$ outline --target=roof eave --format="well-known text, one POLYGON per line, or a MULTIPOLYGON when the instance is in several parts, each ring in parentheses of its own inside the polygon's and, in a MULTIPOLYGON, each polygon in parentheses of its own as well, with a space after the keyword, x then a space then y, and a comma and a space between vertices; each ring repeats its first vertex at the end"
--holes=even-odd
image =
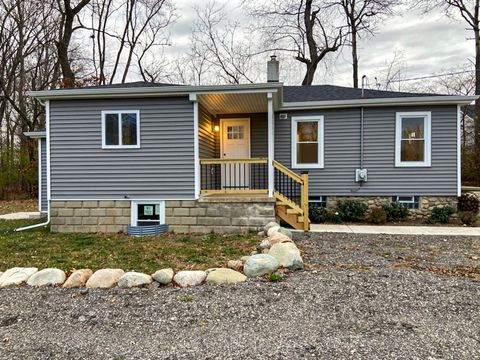
POLYGON ((280 110, 311 109, 339 108, 356 107, 387 106, 396 105, 400 106, 411 105, 468 105, 480 97, 476 95, 474 96, 433 96, 411 97, 389 98, 365 99, 346 100, 324 101, 287 102, 285 102, 280 106, 280 110))
POLYGON ((116 98, 149 97, 176 96, 187 96, 192 93, 201 94, 214 93, 219 92, 223 93, 254 92, 278 92, 283 83, 260 83, 258 84, 243 84, 223 85, 193 86, 148 87, 114 88, 101 88, 58 90, 53 90, 31 91, 26 94, 40 100, 45 100, 54 99, 58 100, 73 99, 93 99, 116 98))

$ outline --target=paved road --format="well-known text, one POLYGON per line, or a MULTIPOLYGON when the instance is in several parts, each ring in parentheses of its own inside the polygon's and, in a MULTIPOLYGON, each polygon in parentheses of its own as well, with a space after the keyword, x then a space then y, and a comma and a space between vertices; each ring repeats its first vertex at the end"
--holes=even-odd
POLYGON ((418 258, 420 262, 433 260, 422 255, 434 251, 437 266, 454 268, 457 264, 476 265, 475 253, 480 247, 476 238, 396 237, 370 236, 356 237, 330 234, 303 239, 299 245, 308 252, 305 257, 313 270, 299 272, 280 283, 250 282, 236 286, 205 286, 189 289, 173 288, 123 290, 117 289, 92 291, 20 288, 0 290, 0 359, 298 359, 310 358, 343 359, 480 359, 480 283, 465 277, 437 275, 433 273, 395 265, 401 260, 418 258))

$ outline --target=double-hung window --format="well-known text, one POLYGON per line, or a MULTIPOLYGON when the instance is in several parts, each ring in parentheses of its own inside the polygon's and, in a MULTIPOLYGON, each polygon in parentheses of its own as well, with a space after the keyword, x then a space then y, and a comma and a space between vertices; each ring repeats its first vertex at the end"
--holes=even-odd
POLYGON ((301 116, 297 117, 292 117, 292 168, 323 168, 324 164, 324 120, 323 116, 301 116))
POLYGON ((102 111, 102 148, 106 149, 113 148, 140 148, 140 112, 137 110, 134 111, 130 110, 123 110, 121 111, 102 111))
POLYGON ((395 165, 398 167, 426 167, 431 166, 431 112, 400 112, 396 114, 396 134, 395 157, 395 165))

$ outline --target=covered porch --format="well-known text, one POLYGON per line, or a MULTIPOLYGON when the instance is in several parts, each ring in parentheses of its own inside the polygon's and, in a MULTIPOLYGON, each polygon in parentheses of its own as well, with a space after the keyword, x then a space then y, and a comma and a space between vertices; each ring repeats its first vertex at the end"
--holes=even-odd
POLYGON ((196 124, 198 158, 196 165, 196 181, 197 199, 246 198, 269 198, 276 201, 276 212, 279 217, 294 227, 309 230, 308 211, 308 174, 298 174, 274 160, 275 141, 274 130, 274 112, 278 107, 276 89, 260 89, 256 91, 195 94, 194 101, 196 124))

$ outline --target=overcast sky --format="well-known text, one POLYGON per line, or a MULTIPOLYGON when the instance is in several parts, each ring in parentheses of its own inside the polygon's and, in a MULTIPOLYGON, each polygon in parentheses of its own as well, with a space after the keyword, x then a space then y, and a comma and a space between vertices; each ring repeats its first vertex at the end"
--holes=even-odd
MULTIPOLYGON (((407 78, 437 74, 460 67, 474 57, 474 45, 473 40, 466 39, 472 36, 466 29, 463 22, 454 20, 439 12, 426 16, 411 10, 389 19, 379 26, 376 36, 361 40, 359 48, 360 62, 360 75, 367 75, 371 84, 376 76, 381 77, 380 74, 396 51, 402 55, 405 69, 402 74, 402 78, 407 78)), ((171 38, 173 46, 169 51, 178 52, 186 51, 188 47, 191 25, 195 18, 195 12, 192 8, 193 4, 203 4, 195 0, 176 0, 175 4, 181 17, 171 28, 171 38)), ((326 83, 351 86, 351 63, 349 49, 345 48, 341 53, 335 56, 336 60, 333 66, 326 71, 322 71, 317 75, 316 83, 326 83)), ((229 0, 228 4, 232 19, 241 19, 245 17, 241 9, 231 5, 237 0, 229 0)), ((298 82, 298 78, 287 75, 284 68, 282 80, 287 83, 298 82)), ((298 63, 300 70, 295 73, 303 73, 303 67, 298 63)), ((284 65, 289 55, 283 55, 284 65)), ((221 2, 226 0, 217 0, 221 2)))

